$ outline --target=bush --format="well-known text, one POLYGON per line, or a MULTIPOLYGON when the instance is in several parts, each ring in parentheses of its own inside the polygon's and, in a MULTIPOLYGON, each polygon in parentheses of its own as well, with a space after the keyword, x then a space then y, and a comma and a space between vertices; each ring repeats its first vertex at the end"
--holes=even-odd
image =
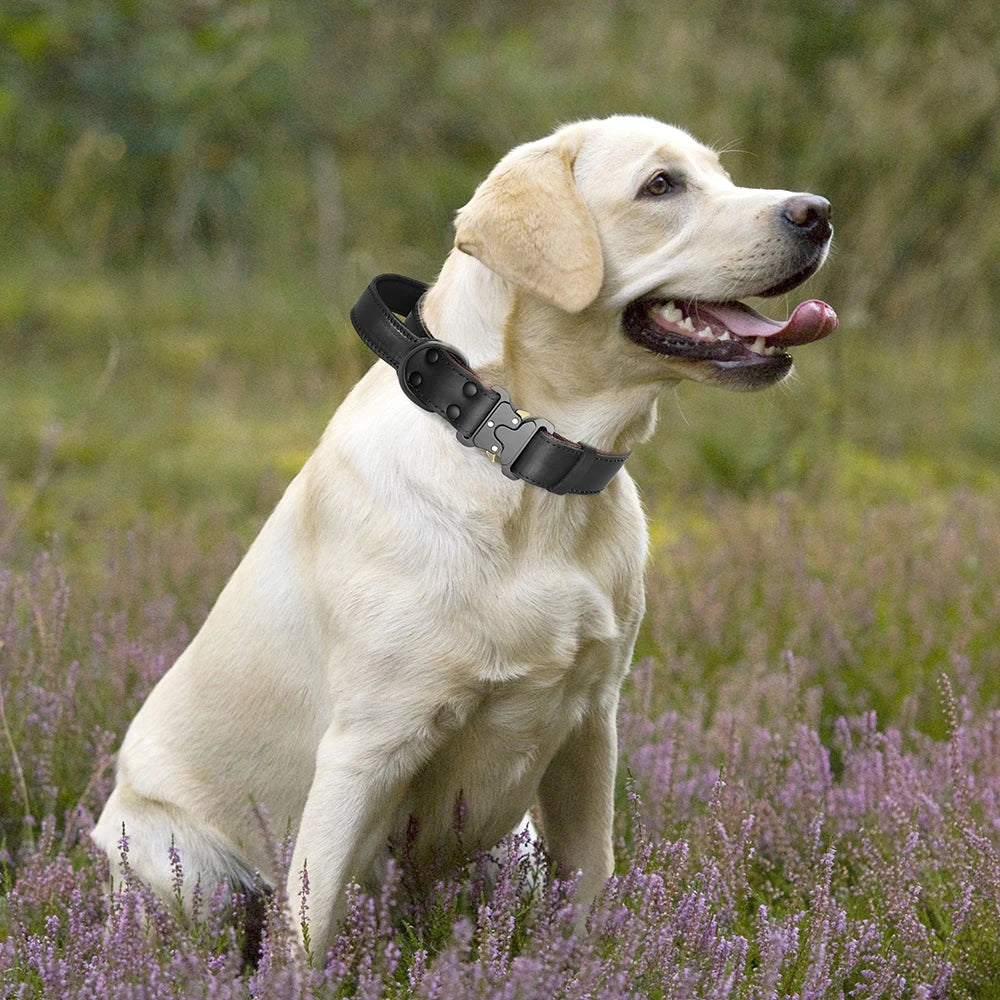
POLYGON ((8 176, 0 195, 5 242, 54 244, 90 260, 126 266, 152 255, 197 263, 206 252, 231 259, 244 268, 308 273, 329 289, 352 291, 372 268, 435 272, 448 245, 450 217, 493 163, 514 144, 546 134, 563 120, 622 112, 646 113, 685 126, 702 139, 731 150, 724 159, 741 183, 819 190, 833 201, 839 250, 815 287, 836 302, 848 326, 990 330, 998 295, 991 267, 1000 250, 1000 213, 991 197, 1000 163, 1000 138, 992 123, 1000 92, 1000 27, 987 0, 954 8, 939 1, 782 4, 752 2, 735 12, 719 0, 669 12, 646 0, 625 3, 471 4, 442 0, 432 4, 263 2, 158 4, 148 1, 29 0, 0 15, 0 155, 8 176))

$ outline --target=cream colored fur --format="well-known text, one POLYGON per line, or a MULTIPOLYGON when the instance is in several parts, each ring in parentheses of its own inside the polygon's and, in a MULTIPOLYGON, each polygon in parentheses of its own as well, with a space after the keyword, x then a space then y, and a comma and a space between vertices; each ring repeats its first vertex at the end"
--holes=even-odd
MULTIPOLYGON (((376 874, 389 837, 402 835, 412 814, 419 819, 418 855, 457 850, 451 816, 460 793, 466 804, 465 848, 494 844, 537 804, 548 852, 561 869, 580 872, 579 897, 591 901, 612 871, 612 802, 616 765, 616 707, 644 607, 642 578, 648 535, 636 488, 625 470, 600 495, 559 497, 506 477, 479 452, 459 446, 446 422, 413 406, 400 391, 392 369, 378 361, 348 396, 226 586, 199 633, 150 695, 124 737, 115 788, 92 836, 113 859, 124 822, 134 870, 165 897, 172 893, 167 848, 174 837, 189 879, 246 881, 253 869, 270 872, 270 861, 250 804, 263 804, 276 829, 296 835, 289 894, 296 899, 302 865, 309 866, 312 948, 322 956, 344 907, 346 883, 376 874)), ((485 380, 507 388, 516 404, 551 420, 562 435, 610 450, 625 449, 651 433, 657 393, 677 378, 701 377, 697 367, 648 352, 623 337, 621 309, 640 295, 729 298, 782 273, 781 249, 771 219, 788 192, 735 188, 713 153, 679 130, 648 119, 622 117, 575 124, 507 155, 458 215, 456 245, 424 302, 424 320, 434 336, 461 348, 485 380), (680 167, 690 179, 685 195, 659 201, 635 197, 645 179, 659 167, 680 167)))

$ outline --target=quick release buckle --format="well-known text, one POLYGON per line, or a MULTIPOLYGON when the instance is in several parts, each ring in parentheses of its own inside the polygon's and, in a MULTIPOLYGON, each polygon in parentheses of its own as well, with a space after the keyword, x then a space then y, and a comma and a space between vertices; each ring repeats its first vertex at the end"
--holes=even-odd
POLYGON ((511 467, 538 431, 543 430, 553 433, 554 427, 550 421, 532 416, 523 411, 516 410, 512 404, 508 393, 502 388, 494 386, 493 390, 501 397, 480 426, 468 436, 458 432, 456 436, 459 442, 469 447, 477 447, 485 451, 492 461, 499 462, 501 470, 506 477, 513 480, 520 478, 512 471, 511 467))

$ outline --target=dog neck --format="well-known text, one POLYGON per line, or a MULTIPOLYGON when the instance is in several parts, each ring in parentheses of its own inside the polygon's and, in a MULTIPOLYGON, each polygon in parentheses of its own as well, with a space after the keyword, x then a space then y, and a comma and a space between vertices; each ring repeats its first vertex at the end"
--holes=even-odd
POLYGON ((593 306, 578 314, 568 314, 514 287, 473 258, 456 250, 449 255, 435 284, 429 289, 422 307, 422 319, 432 335, 458 347, 485 381, 506 387, 517 406, 553 422, 558 433, 572 440, 583 440, 601 450, 621 452, 649 437, 656 422, 656 399, 665 382, 650 381, 647 374, 631 370, 618 314, 593 306))
POLYGON ((476 260, 457 250, 452 250, 435 282, 427 292, 421 308, 421 317, 431 336, 454 345, 464 354, 472 368, 476 370, 498 362, 502 354, 502 331, 511 306, 511 286, 476 260))

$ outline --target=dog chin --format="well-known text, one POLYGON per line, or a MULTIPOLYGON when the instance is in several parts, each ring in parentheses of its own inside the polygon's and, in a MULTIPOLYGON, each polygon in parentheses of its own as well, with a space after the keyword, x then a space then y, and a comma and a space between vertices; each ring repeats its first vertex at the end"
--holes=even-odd
POLYGON ((755 391, 767 388, 784 380, 793 370, 793 358, 784 352, 776 357, 746 362, 707 362, 704 367, 696 362, 687 378, 735 391, 755 391))

